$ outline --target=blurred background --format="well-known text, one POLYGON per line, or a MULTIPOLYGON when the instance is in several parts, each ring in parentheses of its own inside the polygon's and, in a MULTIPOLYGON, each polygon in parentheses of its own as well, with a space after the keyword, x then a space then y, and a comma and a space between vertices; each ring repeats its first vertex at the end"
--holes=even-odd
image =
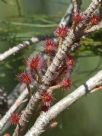
MULTIPOLYGON (((8 49, 27 39, 31 38, 32 36, 43 35, 47 35, 52 33, 56 29, 57 25, 64 14, 67 8, 70 3, 70 0, 0 0, 0 53, 2 53, 8 49)), ((55 129, 50 129, 42 135, 45 136, 77 136, 102 136, 102 91, 85 96, 79 100, 68 109, 61 114, 59 116, 56 120, 58 121, 58 125, 55 129)), ((75 55, 77 63, 72 76, 73 84, 72 91, 76 88, 102 68, 102 29, 100 31, 90 35, 86 39, 81 42, 81 49, 77 52, 75 52, 75 55)), ((24 49, 18 53, 11 56, 4 61, 0 63, 0 87, 9 94, 14 89, 18 82, 16 78, 16 75, 25 69, 24 60, 33 52, 39 52, 40 48, 39 44, 35 44, 30 47, 25 49, 24 49)), ((83 11, 89 4, 91 0, 83 0, 81 7, 83 11)), ((63 92, 57 95, 59 100, 61 98, 69 92, 63 92)), ((11 132, 12 128, 11 129, 5 132, 11 132)))

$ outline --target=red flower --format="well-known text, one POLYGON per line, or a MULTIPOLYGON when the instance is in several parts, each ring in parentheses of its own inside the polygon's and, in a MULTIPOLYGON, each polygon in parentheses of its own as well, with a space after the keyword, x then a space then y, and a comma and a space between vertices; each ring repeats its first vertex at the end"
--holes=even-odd
POLYGON ((73 66, 75 63, 74 58, 72 56, 68 56, 68 59, 67 57, 66 62, 67 66, 73 66))
POLYGON ((52 54, 55 53, 56 49, 56 47, 54 41, 50 39, 46 40, 45 50, 48 54, 52 54))
POLYGON ((11 124, 16 125, 18 124, 20 119, 20 115, 16 114, 18 113, 13 113, 10 118, 10 120, 11 124))
POLYGON ((62 25, 63 26, 58 27, 54 33, 55 33, 55 35, 64 39, 67 35, 68 31, 68 28, 62 25))
POLYGON ((53 96, 46 91, 43 91, 41 94, 41 98, 44 104, 44 105, 49 106, 50 106, 50 105, 53 100, 53 96))
POLYGON ((100 17, 98 16, 93 16, 90 21, 91 24, 93 25, 97 25, 99 23, 100 19, 100 17))
POLYGON ((66 88, 70 88, 72 83, 70 79, 66 79, 64 80, 63 81, 63 87, 66 88))
POLYGON ((32 58, 32 59, 27 61, 27 63, 30 69, 32 70, 36 70, 40 68, 41 64, 41 57, 37 55, 37 56, 32 58))
POLYGON ((32 82, 32 79, 29 73, 24 72, 19 75, 18 76, 19 81, 28 85, 29 84, 32 82))
POLYGON ((75 23, 76 24, 77 24, 83 20, 84 19, 82 15, 79 14, 81 13, 75 13, 73 19, 73 20, 75 23))

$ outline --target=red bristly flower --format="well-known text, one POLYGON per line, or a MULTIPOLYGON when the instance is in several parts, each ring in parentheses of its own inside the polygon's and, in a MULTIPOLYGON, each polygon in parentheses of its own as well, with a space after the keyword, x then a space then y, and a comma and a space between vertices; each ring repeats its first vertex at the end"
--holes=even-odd
POLYGON ((17 76, 20 82, 24 83, 28 85, 29 84, 31 84, 32 80, 31 75, 29 73, 25 72, 22 73, 17 76))
POLYGON ((47 39, 49 40, 46 40, 45 48, 45 52, 49 53, 47 54, 51 54, 55 53, 56 49, 56 46, 53 40, 51 39, 47 39))
POLYGON ((16 125, 18 124, 20 119, 20 115, 16 113, 13 113, 10 118, 10 120, 11 124, 16 125))
POLYGON ((68 66, 72 66, 72 68, 75 63, 74 58, 72 56, 68 56, 68 58, 66 60, 66 65, 68 66))
POLYGON ((50 106, 53 100, 53 96, 46 91, 43 91, 41 94, 41 99, 44 104, 44 105, 49 106, 50 106))
POLYGON ((84 19, 82 15, 79 14, 81 13, 75 13, 73 19, 73 20, 75 23, 76 24, 77 24, 83 20, 84 19))
POLYGON ((63 80, 63 87, 66 88, 70 88, 72 84, 72 83, 70 79, 67 79, 63 80))
POLYGON ((27 62, 28 67, 32 70, 36 70, 40 68, 41 64, 41 60, 40 56, 36 55, 38 56, 36 56, 29 60, 27 62))
POLYGON ((57 28, 55 32, 54 32, 56 36, 64 39, 67 35, 68 31, 68 28, 62 25, 61 26, 57 28))
POLYGON ((98 16, 93 16, 90 21, 91 24, 93 25, 97 25, 99 23, 100 19, 100 17, 98 16))

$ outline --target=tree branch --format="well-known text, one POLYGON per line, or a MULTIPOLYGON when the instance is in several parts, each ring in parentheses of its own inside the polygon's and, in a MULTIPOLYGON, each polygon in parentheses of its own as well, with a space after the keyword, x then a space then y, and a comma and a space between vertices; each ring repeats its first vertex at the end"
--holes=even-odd
MULTIPOLYGON (((30 123, 27 121, 30 120, 31 116, 27 115, 30 113, 32 115, 34 113, 35 109, 36 102, 38 102, 40 97, 39 92, 37 92, 33 97, 32 95, 31 101, 30 99, 29 103, 26 108, 25 112, 21 115, 21 119, 19 123, 20 124, 22 129, 19 130, 19 126, 18 125, 14 133, 15 136, 18 132, 19 131, 21 131, 21 135, 23 135, 24 134, 26 129, 26 124, 30 123), (24 125, 25 127, 23 127, 24 125)), ((71 3, 67 10, 64 16, 61 20, 59 24, 60 27, 62 23, 63 26, 65 26, 69 23, 70 19, 70 17, 69 17, 72 12, 72 5, 71 3)), ((75 47, 73 49, 77 47, 75 45, 75 47)))
POLYGON ((68 53, 70 49, 69 50, 70 45, 72 46, 77 39, 77 38, 81 38, 83 35, 83 30, 85 29, 86 25, 86 23, 90 20, 91 16, 89 15, 93 14, 94 10, 96 10, 96 9, 98 5, 100 1, 101 3, 101 0, 93 0, 91 4, 90 4, 88 8, 85 12, 85 16, 86 14, 85 20, 79 23, 79 25, 78 25, 75 33, 74 33, 72 28, 69 33, 68 34, 68 35, 63 42, 60 48, 59 48, 57 53, 56 54, 56 55, 51 64, 47 70, 47 72, 46 72, 44 77, 43 78, 43 83, 40 87, 39 85, 38 93, 37 91, 36 94, 32 96, 24 112, 21 116, 19 123, 16 128, 14 133, 13 136, 17 136, 19 131, 19 136, 20 136, 24 135, 28 124, 30 119, 31 119, 32 116, 35 111, 37 104, 38 103, 40 98, 40 94, 39 91, 47 90, 49 87, 51 80, 53 80, 54 76, 54 74, 57 70, 63 60, 68 53))
POLYGON ((99 24, 94 26, 87 30, 85 30, 84 34, 86 35, 99 30, 102 29, 102 20, 99 24))
POLYGON ((10 49, 1 54, 0 55, 0 62, 4 60, 13 54, 14 54, 27 47, 31 45, 32 44, 36 43, 40 41, 40 39, 36 37, 32 37, 29 41, 24 41, 23 43, 19 44, 18 45, 13 47, 13 48, 10 49))
POLYGON ((34 125, 28 132, 25 136, 38 136, 45 131, 44 129, 52 119, 56 118, 58 115, 59 114, 71 105, 80 98, 86 94, 86 92, 89 93, 98 85, 99 82, 100 84, 100 80, 102 84, 102 70, 100 71, 94 76, 87 81, 86 82, 86 83, 77 88, 75 91, 68 95, 53 106, 46 112, 42 112, 38 118, 37 119, 34 125))
MULTIPOLYGON (((12 48, 8 50, 1 54, 0 55, 0 62, 4 60, 13 54, 14 54, 27 47, 31 45, 32 44, 38 43, 39 42, 43 40, 46 40, 47 37, 54 37, 54 35, 50 35, 52 36, 42 36, 38 37, 40 36, 36 37, 33 37, 29 40, 28 41, 24 41, 24 42, 16 46, 15 46, 12 48)), ((61 20, 59 24, 60 27, 62 25, 65 26, 69 23, 71 14, 72 12, 72 5, 71 3, 68 7, 68 9, 67 9, 65 14, 63 18, 61 20)))
POLYGON ((0 121, 0 135, 2 132, 2 130, 8 120, 11 116, 11 115, 19 106, 23 101, 25 97, 26 97, 28 93, 27 88, 21 93, 21 94, 18 98, 13 105, 12 107, 11 105, 11 107, 3 117, 0 121))
POLYGON ((97 7, 99 3, 99 0, 93 0, 92 2, 86 11, 85 10, 86 17, 84 21, 79 23, 78 27, 77 25, 76 36, 75 33, 74 34, 73 29, 71 29, 69 33, 68 34, 68 35, 63 42, 61 46, 56 54, 56 55, 51 64, 47 70, 47 72, 46 72, 44 77, 43 78, 44 86, 43 84, 43 89, 46 89, 49 85, 54 76, 54 72, 55 73, 57 69, 60 65, 62 61, 65 57, 65 56, 70 49, 67 47, 70 47, 71 44, 72 46, 77 39, 78 38, 80 39, 83 35, 83 30, 86 26, 87 21, 90 19, 90 16, 97 7))

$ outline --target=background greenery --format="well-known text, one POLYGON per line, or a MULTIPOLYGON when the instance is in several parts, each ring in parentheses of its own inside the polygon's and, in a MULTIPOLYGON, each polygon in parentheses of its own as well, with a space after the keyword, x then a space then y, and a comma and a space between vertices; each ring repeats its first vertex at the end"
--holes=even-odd
MULTIPOLYGON (((37 35, 41 35, 50 34, 55 29, 61 18, 64 14, 70 2, 69 0, 0 0, 0 53, 1 53, 10 48, 14 46, 18 43, 31 37, 37 35)), ((42 135, 47 136, 102 136, 102 92, 98 92, 91 95, 88 95, 82 98, 68 109, 61 114, 59 116, 56 120, 58 121, 58 127, 54 129, 48 129, 50 130, 42 135)), ((79 52, 75 53, 77 64, 73 73, 73 85, 72 90, 82 83, 100 69, 102 68, 102 42, 101 38, 102 32, 101 30, 93 35, 91 35, 84 41, 82 41, 82 46, 79 52)), ((8 58, 4 61, 0 63, 0 87, 3 88, 9 94, 13 89, 17 83, 16 74, 25 69, 23 62, 25 58, 27 58, 31 52, 35 51, 35 52, 39 51, 39 44, 30 47, 19 52, 19 53, 8 58)), ((82 5, 82 9, 85 9, 87 7, 91 0, 85 0, 82 5)), ((68 92, 58 94, 58 99, 67 94, 68 92)))

